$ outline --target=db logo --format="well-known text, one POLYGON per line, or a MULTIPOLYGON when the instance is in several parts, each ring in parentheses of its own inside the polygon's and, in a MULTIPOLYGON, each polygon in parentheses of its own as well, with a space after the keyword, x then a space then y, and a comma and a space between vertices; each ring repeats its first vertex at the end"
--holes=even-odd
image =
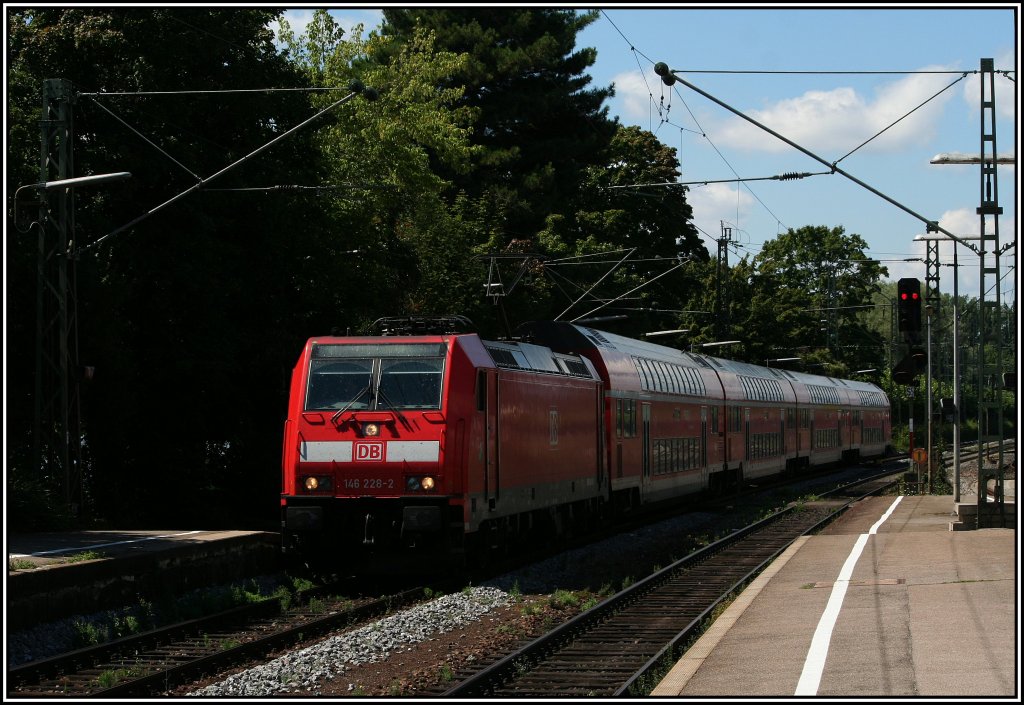
POLYGON ((353 446, 353 461, 370 462, 384 462, 384 441, 362 441, 360 442, 355 442, 353 446))

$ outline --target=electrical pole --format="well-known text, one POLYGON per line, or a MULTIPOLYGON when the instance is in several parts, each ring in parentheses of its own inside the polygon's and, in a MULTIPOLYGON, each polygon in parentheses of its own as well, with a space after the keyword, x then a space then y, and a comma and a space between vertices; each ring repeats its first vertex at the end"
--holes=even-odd
POLYGON ((730 328, 729 310, 728 281, 729 277, 728 266, 728 246, 731 241, 732 229, 725 226, 724 222, 720 221, 721 235, 718 240, 717 279, 715 309, 715 338, 720 339, 725 337, 730 328))
POLYGON ((998 201, 998 179, 996 159, 996 113, 994 83, 995 75, 993 58, 982 58, 980 64, 981 147, 980 152, 980 202, 977 212, 980 218, 980 273, 979 318, 981 337, 978 356, 978 431, 979 437, 978 526, 1005 526, 1003 462, 1004 458, 1002 396, 1002 327, 999 259, 1003 252, 1000 248, 999 215, 1003 212, 998 201), (987 483, 994 479, 994 507, 987 500, 987 483), (986 275, 991 275, 992 287, 989 295, 986 275), (986 443, 993 443, 995 454, 985 448, 986 443), (990 461, 995 455, 995 465, 990 461))
MULTIPOLYGON (((64 502, 73 514, 79 513, 82 501, 80 405, 79 401, 77 309, 74 252, 74 191, 70 187, 41 191, 38 230, 36 307, 36 346, 33 444, 33 469, 62 484, 64 502)), ((70 82, 62 79, 47 79, 43 85, 43 105, 41 125, 41 182, 67 179, 73 173, 72 122, 73 91, 70 82)))

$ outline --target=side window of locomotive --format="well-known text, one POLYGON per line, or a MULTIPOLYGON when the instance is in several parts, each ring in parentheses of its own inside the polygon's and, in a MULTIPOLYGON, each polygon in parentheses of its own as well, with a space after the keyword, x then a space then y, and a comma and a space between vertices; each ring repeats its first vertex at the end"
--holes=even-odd
POLYGON ((486 409, 487 401, 487 378, 485 370, 481 369, 477 371, 476 386, 476 407, 477 411, 483 411, 486 409))
POLYGON ((440 408, 443 359, 390 360, 384 358, 381 362, 381 371, 378 395, 378 408, 435 409, 440 408))
POLYGON ((366 409, 370 404, 370 385, 372 370, 372 361, 367 359, 334 360, 330 359, 315 360, 311 362, 305 410, 317 410, 340 409, 348 405, 354 409, 366 409))

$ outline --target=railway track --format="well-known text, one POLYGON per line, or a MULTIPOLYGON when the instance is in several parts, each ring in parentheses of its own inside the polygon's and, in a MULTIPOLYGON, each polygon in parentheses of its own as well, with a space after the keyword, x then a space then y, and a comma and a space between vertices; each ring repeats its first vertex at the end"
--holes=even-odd
MULTIPOLYGON (((11 669, 8 673, 8 692, 11 697, 128 697, 164 692, 179 685, 291 646, 304 639, 356 623, 394 607, 403 606, 424 595, 422 588, 380 600, 283 611, 276 600, 164 629, 11 669)), ((799 512, 782 512, 759 528, 743 548, 728 548, 726 544, 752 533, 746 528, 640 583, 653 585, 676 568, 690 574, 663 594, 661 606, 652 598, 650 613, 624 611, 623 618, 635 620, 620 629, 612 621, 592 633, 599 671, 606 681, 611 662, 618 658, 601 640, 630 642, 630 650, 653 659, 671 657, 690 634, 731 591, 745 582, 806 529, 815 512, 824 512, 823 506, 805 507, 799 512), (686 609, 664 607, 664 600, 684 600, 686 609), (726 581, 720 589, 709 587, 715 584, 702 570, 726 581), (661 622, 669 611, 683 615, 666 625, 661 622), (728 572, 712 562, 712 554, 721 552, 716 561, 730 565, 728 572), (800 516, 784 520, 780 516, 790 513, 800 516), (653 640, 638 635, 649 630, 653 640), (678 635, 665 642, 666 632, 678 635)), ((463 686, 477 688, 473 693, 521 696, 533 694, 531 678, 541 684, 558 680, 550 672, 534 667, 535 653, 526 646, 510 656, 494 655, 492 667, 498 669, 511 665, 525 676, 516 683, 473 687, 473 675, 451 690, 432 694, 461 698, 463 686)), ((583 680, 569 659, 572 649, 562 653, 562 663, 551 668, 568 672, 573 685, 543 695, 624 694, 643 675, 632 677, 626 691, 609 691, 607 683, 576 689, 583 680)), ((581 615, 562 635, 581 629, 586 615, 581 615)), ((903 472, 886 463, 889 474, 903 472)), ((621 681, 621 668, 610 680, 621 681)), ((615 597, 602 604, 607 605, 624 598, 615 597)), ((626 669, 642 667, 630 662, 626 669)), ((828 502, 840 508, 839 499, 828 502)), ((867 488, 859 494, 872 494, 867 488)))
POLYGON ((792 506, 728 536, 642 580, 438 694, 445 698, 534 697, 594 697, 644 695, 641 684, 664 659, 676 660, 689 640, 698 634, 717 607, 748 582, 800 535, 813 531, 830 522, 856 500, 879 493, 897 482, 890 472, 835 490, 818 502, 792 506))
POLYGON ((305 595, 300 606, 287 609, 275 598, 206 617, 157 629, 55 657, 25 664, 8 670, 7 691, 11 698, 101 698, 138 697, 163 692, 176 686, 334 630, 363 622, 423 598, 425 589, 421 587, 378 598, 344 599, 322 597, 324 589, 305 595))

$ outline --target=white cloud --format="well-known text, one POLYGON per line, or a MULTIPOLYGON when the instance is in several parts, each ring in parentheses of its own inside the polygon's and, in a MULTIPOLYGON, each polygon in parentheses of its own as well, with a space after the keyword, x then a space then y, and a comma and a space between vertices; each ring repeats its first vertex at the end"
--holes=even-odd
MULTIPOLYGON (((745 110, 745 114, 806 149, 831 152, 848 151, 871 139, 863 149, 873 151, 895 151, 912 144, 924 144, 934 136, 942 107, 951 97, 945 92, 931 100, 949 81, 948 74, 915 74, 887 84, 877 90, 873 99, 866 98, 850 87, 841 87, 827 91, 809 91, 798 97, 785 99, 760 110, 745 110)), ((780 152, 791 149, 787 144, 741 118, 731 118, 711 136, 718 144, 759 151, 780 152)), ((935 66, 921 70, 937 70, 935 66)))
MULTIPOLYGON (((296 38, 300 37, 305 31, 313 16, 314 10, 288 10, 283 13, 283 17, 289 25, 296 38)), ((275 39, 279 41, 281 25, 277 20, 271 23, 270 27, 275 34, 275 39)))
POLYGON ((718 239, 722 233, 722 223, 734 229, 734 242, 744 242, 749 239, 743 237, 742 227, 754 201, 748 193, 726 184, 709 184, 705 186, 691 186, 687 196, 687 202, 693 207, 693 223, 705 236, 705 244, 718 239))
MULTIPOLYGON (((639 71, 631 71, 614 75, 613 80, 617 98, 621 101, 622 107, 620 117, 625 120, 634 119, 638 120, 648 118, 654 108, 651 97, 651 88, 639 71)), ((660 78, 655 77, 660 83, 660 78)))
MULTIPOLYGON (((1016 118, 1015 74, 1010 78, 998 73, 994 77, 993 85, 995 90, 996 113, 998 117, 1012 119, 1016 118)), ((979 73, 973 73, 964 82, 962 97, 966 104, 972 109, 979 111, 980 107, 981 90, 980 83, 981 77, 979 73)), ((1013 54, 1008 52, 994 59, 994 68, 997 72, 1003 70, 1014 70, 1016 65, 1013 54)), ((978 66, 974 67, 974 71, 980 70, 980 61, 978 66)))
MULTIPOLYGON (((882 85, 873 97, 865 96, 848 86, 827 90, 808 91, 797 97, 784 99, 760 109, 742 109, 744 113, 790 140, 808 149, 833 152, 850 150, 871 139, 863 149, 871 151, 894 151, 913 144, 923 144, 935 136, 937 123, 943 108, 955 93, 940 91, 952 81, 949 74, 917 73, 882 85)), ((660 78, 652 72, 646 78, 636 70, 615 75, 616 94, 621 103, 620 116, 626 120, 641 120, 657 114, 659 97, 660 78)), ((746 120, 736 117, 717 122, 710 136, 717 144, 756 151, 782 152, 792 148, 746 120)), ((927 66, 920 71, 941 71, 945 67, 927 66)), ((671 106, 669 94, 664 107, 671 106)), ((681 116, 675 121, 686 121, 681 116)), ((977 95, 976 83, 973 95, 977 95)))

